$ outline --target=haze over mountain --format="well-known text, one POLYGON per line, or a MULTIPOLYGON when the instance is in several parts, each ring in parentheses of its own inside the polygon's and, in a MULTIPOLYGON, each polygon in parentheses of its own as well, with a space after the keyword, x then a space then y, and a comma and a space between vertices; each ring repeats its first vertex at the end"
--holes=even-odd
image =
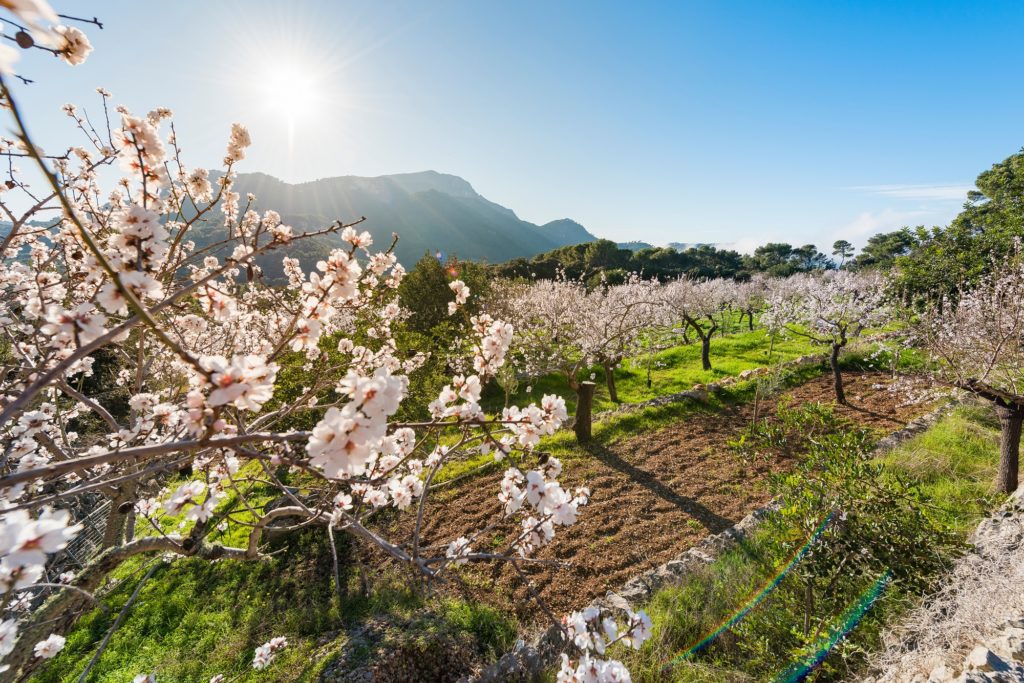
MULTIPOLYGON (((352 221, 364 215, 367 219, 361 226, 373 235, 376 248, 386 248, 394 231, 400 236, 396 252, 401 262, 409 268, 427 252, 495 263, 522 256, 528 257, 562 246, 592 241, 597 238, 571 219, 560 219, 540 226, 521 219, 512 210, 490 201, 476 192, 468 182, 457 176, 430 171, 372 177, 342 176, 291 185, 263 173, 238 174, 234 189, 244 197, 249 191, 256 194, 260 209, 272 208, 280 213, 283 221, 300 232, 322 228, 337 220, 352 221)), ((336 236, 320 238, 324 250, 340 243, 336 236)), ((296 255, 309 257, 313 250, 304 245, 296 255)))

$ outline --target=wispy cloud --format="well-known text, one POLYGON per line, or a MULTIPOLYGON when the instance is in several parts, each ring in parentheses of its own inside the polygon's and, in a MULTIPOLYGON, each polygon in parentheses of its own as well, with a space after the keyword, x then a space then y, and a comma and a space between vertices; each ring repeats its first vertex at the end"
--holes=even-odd
POLYGON ((753 254, 756 248, 767 241, 762 238, 744 237, 723 246, 723 248, 731 249, 743 254, 753 254))
POLYGON ((912 200, 929 200, 964 201, 968 192, 973 189, 973 185, 965 184, 885 184, 881 185, 855 186, 847 189, 876 195, 894 198, 912 200))
POLYGON ((879 233, 895 231, 905 226, 923 225, 927 227, 947 224, 958 212, 958 208, 948 205, 945 209, 937 208, 901 211, 889 208, 878 211, 861 212, 853 219, 826 234, 828 240, 846 239, 860 248, 870 236, 879 233))

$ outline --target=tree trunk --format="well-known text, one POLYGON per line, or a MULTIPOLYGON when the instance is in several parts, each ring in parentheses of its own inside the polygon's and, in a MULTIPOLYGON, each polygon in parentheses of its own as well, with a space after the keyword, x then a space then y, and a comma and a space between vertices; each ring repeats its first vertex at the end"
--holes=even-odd
POLYGON ((753 317, 753 313, 752 309, 747 311, 748 321, 748 327, 749 331, 754 331, 753 317))
POLYGON ((592 436, 592 412, 594 391, 597 386, 592 382, 586 381, 579 384, 577 392, 577 403, 574 429, 578 442, 582 443, 590 441, 592 436))
POLYGON ((614 375, 614 365, 611 364, 603 365, 607 386, 609 392, 610 400, 615 403, 619 403, 619 397, 618 399, 614 375))
POLYGON ((995 409, 1001 425, 1000 454, 1000 460, 996 483, 997 490, 1002 493, 1011 493, 1016 490, 1018 484, 1019 452, 1022 428, 1024 421, 1024 408, 1017 406, 1009 406, 996 404, 995 409))
POLYGON ((702 367, 704 371, 709 371, 713 369, 710 360, 710 346, 711 336, 710 332, 707 336, 702 336, 702 344, 701 355, 702 367))
POLYGON ((840 351, 843 345, 833 342, 830 357, 830 367, 832 371, 834 380, 834 386, 837 403, 845 405, 847 402, 844 391, 843 382, 838 360, 840 351))
MULTIPOLYGON (((133 502, 139 485, 134 480, 126 483, 117 491, 116 495, 111 502, 111 506, 106 518, 106 524, 102 540, 102 549, 110 548, 121 544, 129 513, 134 509, 133 502)), ((133 532, 129 538, 134 536, 133 532)))

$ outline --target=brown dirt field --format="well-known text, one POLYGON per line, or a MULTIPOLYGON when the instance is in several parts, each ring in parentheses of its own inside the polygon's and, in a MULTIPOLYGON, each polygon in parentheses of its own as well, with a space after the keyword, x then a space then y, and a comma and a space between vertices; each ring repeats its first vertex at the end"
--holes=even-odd
MULTIPOLYGON (((553 542, 535 555, 540 559, 557 559, 571 564, 567 567, 522 564, 534 590, 557 616, 581 607, 638 574, 666 562, 708 536, 723 531, 769 500, 767 474, 789 468, 794 460, 781 457, 771 462, 743 463, 725 443, 737 437, 749 422, 754 408, 749 403, 692 416, 669 427, 613 443, 590 446, 591 459, 581 458, 567 462, 560 481, 566 489, 585 484, 591 488, 592 496, 573 527, 558 527, 553 542)), ((483 475, 450 491, 440 493, 428 504, 424 534, 427 544, 447 541, 493 522, 501 514, 497 495, 502 472, 483 475)), ((461 569, 459 577, 444 589, 514 612, 524 625, 536 622, 543 614, 522 580, 506 562, 461 569)), ((858 424, 885 433, 897 430, 927 409, 921 406, 897 407, 899 397, 875 385, 888 383, 888 376, 875 373, 845 373, 848 406, 838 406, 836 413, 858 424)), ((780 396, 790 396, 794 405, 810 402, 832 403, 834 399, 830 376, 820 377, 760 403, 760 415, 773 415, 780 396)), ((496 529, 509 535, 513 527, 496 529)))

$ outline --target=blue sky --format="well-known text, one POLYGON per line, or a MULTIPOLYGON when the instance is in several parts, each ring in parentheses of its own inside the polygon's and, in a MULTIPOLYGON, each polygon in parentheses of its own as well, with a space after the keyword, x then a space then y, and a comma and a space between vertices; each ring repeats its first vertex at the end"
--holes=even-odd
MULTIPOLYGON (((70 69, 40 54, 25 57, 19 69, 37 83, 15 90, 32 117, 35 137, 51 149, 74 140, 58 106, 70 100, 97 115, 96 86, 103 85, 134 112, 162 105, 172 108, 188 163, 216 166, 232 121, 247 123, 255 142, 241 170, 263 171, 293 182, 339 175, 373 175, 431 169, 463 176, 483 195, 537 223, 570 216, 600 236, 618 240, 730 242, 745 249, 768 240, 827 245, 841 237, 861 244, 872 233, 911 224, 943 224, 956 214, 975 175, 1024 146, 1019 40, 1024 25, 1024 3, 862 2, 544 2, 228 1, 124 2, 113 0, 88 4, 107 28, 84 27, 96 48, 86 65, 70 69)), ((58 12, 85 12, 80 3, 53 1, 58 12)))

